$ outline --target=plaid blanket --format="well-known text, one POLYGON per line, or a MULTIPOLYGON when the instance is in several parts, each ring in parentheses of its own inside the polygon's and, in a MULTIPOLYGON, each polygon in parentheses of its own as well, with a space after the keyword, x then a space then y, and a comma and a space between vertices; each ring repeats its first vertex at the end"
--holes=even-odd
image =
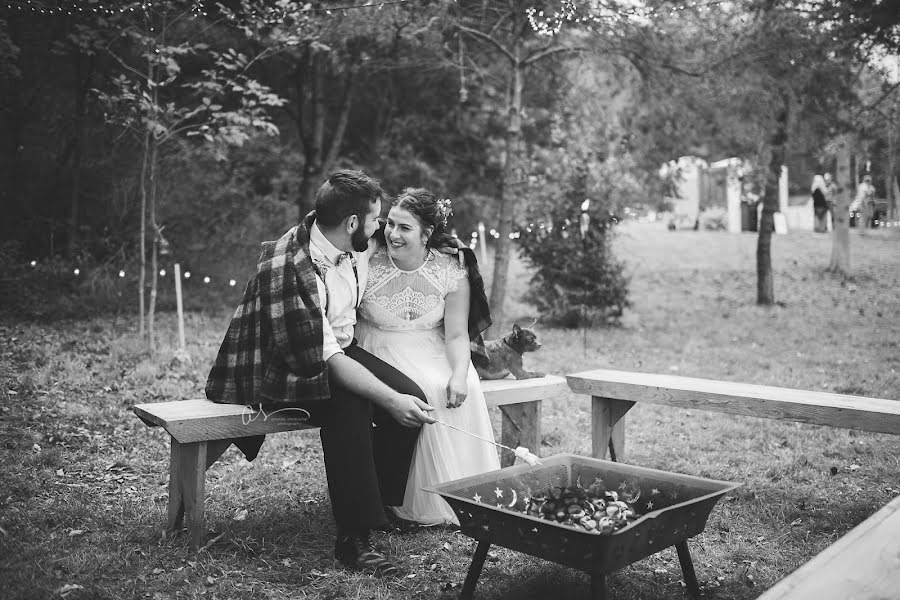
POLYGON ((247 284, 243 297, 233 316, 208 377, 206 388, 207 399, 217 402, 282 408, 291 407, 311 408, 330 398, 327 366, 323 358, 322 308, 317 290, 315 268, 309 256, 309 231, 316 216, 311 212, 300 224, 291 229, 275 242, 265 242, 255 273, 247 284))

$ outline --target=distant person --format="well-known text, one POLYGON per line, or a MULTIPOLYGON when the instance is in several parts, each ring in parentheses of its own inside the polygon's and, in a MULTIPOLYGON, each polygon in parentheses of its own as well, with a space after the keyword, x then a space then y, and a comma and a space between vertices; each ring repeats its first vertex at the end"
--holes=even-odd
POLYGON ((861 229, 865 229, 870 227, 874 216, 875 192, 870 175, 865 175, 858 188, 856 196, 850 207, 851 214, 855 212, 858 213, 857 222, 857 227, 861 229))
POLYGON ((828 210, 828 203, 826 195, 826 184, 823 176, 818 174, 813 177, 811 191, 813 203, 814 223, 814 232, 821 233, 827 232, 828 228, 827 222, 828 210))

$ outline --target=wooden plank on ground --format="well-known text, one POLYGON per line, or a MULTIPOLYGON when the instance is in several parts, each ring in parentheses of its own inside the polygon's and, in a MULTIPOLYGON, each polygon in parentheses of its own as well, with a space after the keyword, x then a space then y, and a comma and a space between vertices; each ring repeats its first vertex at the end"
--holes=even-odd
POLYGON ((831 598, 845 600, 888 600, 900 597, 900 495, 888 504, 793 573, 762 595, 758 600, 819 600, 831 598))
POLYGON ((599 397, 766 418, 794 421, 881 433, 900 434, 900 401, 703 379, 678 376, 607 370, 595 370, 567 375, 568 384, 573 392, 599 397))

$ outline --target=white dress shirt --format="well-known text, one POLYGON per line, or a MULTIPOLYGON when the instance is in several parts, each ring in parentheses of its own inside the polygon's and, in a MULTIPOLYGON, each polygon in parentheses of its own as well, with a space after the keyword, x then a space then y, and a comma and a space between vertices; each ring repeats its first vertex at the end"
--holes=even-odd
MULTIPOLYGON (((310 257, 318 270, 317 286, 321 304, 327 309, 323 319, 323 358, 326 362, 333 355, 350 345, 354 337, 354 330, 357 320, 356 310, 367 282, 369 252, 357 252, 345 253, 334 246, 324 235, 315 222, 310 229, 310 257)), ((370 240, 370 248, 374 246, 374 241, 370 240)))

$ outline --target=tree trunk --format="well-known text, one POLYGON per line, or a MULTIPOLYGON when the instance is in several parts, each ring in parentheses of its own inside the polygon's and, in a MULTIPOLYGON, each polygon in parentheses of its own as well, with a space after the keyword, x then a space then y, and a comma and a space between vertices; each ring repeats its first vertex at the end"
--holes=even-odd
MULTIPOLYGON (((157 199, 158 183, 157 179, 158 147, 158 141, 152 137, 149 183, 150 183, 149 206, 150 229, 152 237, 151 250, 151 278, 150 299, 148 311, 148 328, 149 346, 151 354, 155 351, 155 310, 158 287, 158 270, 159 229, 157 221, 157 199)), ((154 94, 154 105, 156 105, 156 98, 154 94)))
POLYGON ((140 210, 139 249, 139 335, 142 340, 145 334, 145 293, 146 271, 146 225, 147 203, 147 174, 150 157, 150 142, 152 133, 148 127, 144 133, 144 144, 140 180, 140 195, 141 199, 140 210))
POLYGON ((497 330, 504 327, 506 294, 510 257, 512 249, 512 241, 510 237, 513 227, 514 209, 517 201, 521 196, 521 188, 523 179, 521 118, 522 110, 522 94, 524 82, 524 66, 520 60, 520 44, 517 38, 513 51, 514 58, 511 62, 511 82, 508 106, 508 117, 505 141, 505 157, 503 165, 498 227, 499 237, 495 253, 490 300, 491 311, 494 325, 488 330, 486 337, 493 335, 497 330))
POLYGON ((772 136, 770 164, 765 186, 762 213, 759 225, 757 252, 757 305, 771 305, 775 303, 774 286, 774 279, 772 270, 771 251, 772 235, 774 231, 774 215, 779 209, 779 182, 784 162, 788 120, 789 99, 785 98, 776 119, 775 129, 772 136))
POLYGON ((299 71, 301 77, 308 75, 311 81, 309 118, 307 124, 303 116, 303 107, 305 100, 302 90, 302 85, 297 85, 300 92, 298 99, 300 107, 299 132, 304 151, 304 163, 298 199, 297 198, 299 218, 303 218, 306 212, 313 206, 316 189, 321 183, 323 152, 322 148, 326 115, 324 96, 324 73, 321 51, 309 49, 305 57, 307 68, 299 71))
POLYGON ((78 246, 79 236, 80 186, 81 166, 83 153, 87 98, 90 88, 90 79, 94 62, 92 57, 88 57, 88 64, 87 73, 82 73, 82 56, 76 56, 76 68, 78 87, 76 99, 74 131, 74 151, 72 168, 73 172, 70 190, 70 216, 68 226, 68 241, 67 252, 69 259, 73 258, 78 246))
POLYGON ((850 164, 851 160, 849 140, 845 138, 840 141, 837 159, 837 167, 836 178, 837 192, 833 210, 833 222, 832 251, 828 271, 845 276, 850 272, 849 216, 849 208, 851 200, 850 164))
MULTIPOLYGON (((328 108, 325 102, 325 76, 322 58, 314 53, 310 65, 314 74, 311 104, 310 126, 311 134, 305 135, 303 120, 300 121, 301 137, 304 141, 304 156, 305 160, 298 201, 298 211, 301 219, 314 205, 316 191, 331 170, 339 155, 348 122, 353 99, 353 84, 358 69, 357 65, 350 65, 344 78, 344 88, 334 129, 326 148, 325 136, 328 114, 328 108)), ((301 96, 299 102, 304 102, 301 96)))

